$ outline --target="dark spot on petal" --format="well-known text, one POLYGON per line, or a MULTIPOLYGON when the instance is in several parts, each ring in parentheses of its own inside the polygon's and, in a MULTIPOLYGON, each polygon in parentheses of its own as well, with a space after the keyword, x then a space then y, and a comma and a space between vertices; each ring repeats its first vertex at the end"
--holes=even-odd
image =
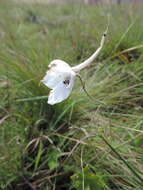
POLYGON ((68 80, 63 81, 64 84, 69 85, 70 81, 68 80))

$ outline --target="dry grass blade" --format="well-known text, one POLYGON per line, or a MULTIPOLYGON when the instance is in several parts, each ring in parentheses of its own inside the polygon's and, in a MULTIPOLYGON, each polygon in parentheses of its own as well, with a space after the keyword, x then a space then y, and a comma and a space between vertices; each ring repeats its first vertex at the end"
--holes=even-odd
POLYGON ((34 185, 29 182, 26 178, 27 177, 21 176, 24 180, 26 184, 31 188, 29 189, 36 190, 37 190, 35 186, 34 188, 34 185))
POLYGON ((142 44, 129 48, 125 49, 122 51, 120 51, 116 53, 112 56, 107 58, 106 60, 110 60, 115 58, 125 53, 133 51, 137 49, 139 49, 143 48, 143 44, 142 44))
POLYGON ((0 118, 0 125, 9 117, 11 116, 9 115, 4 116, 1 120, 0 118))

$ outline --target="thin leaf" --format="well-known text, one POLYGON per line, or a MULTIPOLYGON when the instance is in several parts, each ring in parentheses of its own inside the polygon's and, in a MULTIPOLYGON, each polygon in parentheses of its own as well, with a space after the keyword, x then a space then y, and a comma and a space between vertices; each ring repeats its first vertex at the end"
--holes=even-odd
POLYGON ((40 100, 47 99, 49 97, 47 96, 36 96, 38 97, 25 98, 21 99, 17 99, 16 102, 22 102, 31 101, 40 100))
POLYGON ((105 136, 100 135, 100 136, 103 140, 110 148, 120 159, 120 160, 124 161, 123 162, 130 170, 141 182, 140 184, 143 185, 143 179, 133 168, 132 166, 131 168, 131 165, 117 152, 114 148, 104 137, 105 136))
POLYGON ((41 160, 42 150, 43 145, 41 141, 40 140, 39 147, 36 159, 35 166, 35 170, 37 170, 40 160, 41 160))

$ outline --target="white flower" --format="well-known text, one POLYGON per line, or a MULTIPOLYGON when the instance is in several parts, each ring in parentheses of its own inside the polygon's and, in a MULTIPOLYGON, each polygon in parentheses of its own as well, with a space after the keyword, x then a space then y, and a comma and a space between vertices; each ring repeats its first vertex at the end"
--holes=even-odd
POLYGON ((92 56, 82 63, 76 66, 72 67, 67 63, 61 60, 56 59, 51 62, 48 67, 49 67, 49 70, 47 71, 45 76, 41 82, 51 89, 48 99, 48 104, 54 105, 55 104, 61 102, 66 99, 67 99, 71 92, 74 85, 74 83, 76 75, 77 72, 91 64, 93 62, 100 52, 104 44, 105 39, 107 31, 103 34, 101 41, 100 46, 92 56))
POLYGON ((67 98, 70 94, 72 90, 73 87, 76 74, 69 65, 65 62, 61 60, 53 60, 49 65, 49 69, 46 74, 42 81, 46 86, 52 89, 50 92, 48 100, 48 103, 52 105, 60 102, 67 98))

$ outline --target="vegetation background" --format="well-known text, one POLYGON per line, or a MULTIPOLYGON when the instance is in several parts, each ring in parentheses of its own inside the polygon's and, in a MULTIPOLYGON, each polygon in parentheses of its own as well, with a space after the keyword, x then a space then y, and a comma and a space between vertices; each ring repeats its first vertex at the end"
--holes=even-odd
POLYGON ((11 1, 0 0, 0 5, 0 189, 5 190, 101 190, 143 190, 143 18, 143 5, 141 1, 126 2, 122 1, 116 5, 116 2, 91 4, 75 3, 54 4, 32 3, 14 3, 11 1), (95 62, 87 69, 81 72, 82 77, 86 84, 86 88, 95 101, 91 101, 84 92, 78 79, 71 95, 67 100, 59 104, 52 106, 47 104, 47 99, 49 91, 44 85, 39 86, 39 82, 45 74, 48 65, 52 60, 56 58, 64 60, 72 65, 76 65, 86 59, 98 48, 101 37, 107 25, 107 15, 110 14, 110 23, 108 36, 103 50, 95 62))

